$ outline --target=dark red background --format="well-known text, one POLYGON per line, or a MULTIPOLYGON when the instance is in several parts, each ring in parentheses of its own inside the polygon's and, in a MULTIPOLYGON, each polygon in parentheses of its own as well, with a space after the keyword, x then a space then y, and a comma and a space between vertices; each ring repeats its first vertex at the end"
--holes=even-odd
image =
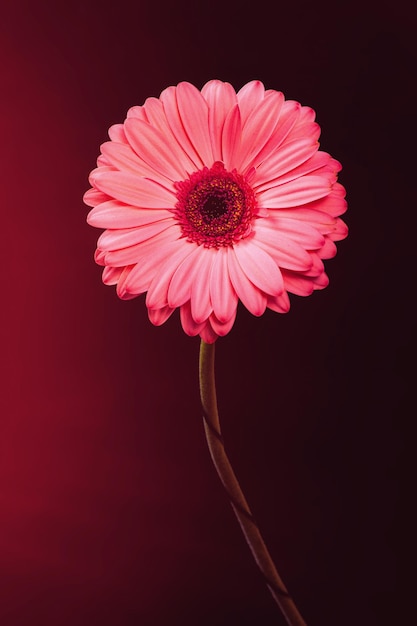
POLYGON ((175 315, 160 329, 149 324, 143 297, 129 302, 119 301, 113 288, 103 286, 92 255, 99 232, 86 225, 82 195, 109 125, 122 121, 128 108, 184 79, 200 87, 211 77, 229 81, 237 88, 254 78, 315 109, 322 129, 322 147, 343 163, 341 181, 348 189, 350 234, 328 266, 330 287, 307 298, 294 297, 288 316, 268 312, 258 320, 241 308, 232 332, 216 344, 219 403, 227 449, 280 572, 310 626, 375 626, 401 623, 405 593, 400 585, 405 514, 401 494, 407 423, 415 409, 407 409, 407 393, 412 383, 406 358, 414 325, 415 193, 411 193, 414 166, 410 155, 415 144, 415 30, 405 2, 320 3, 148 1, 41 3, 33 1, 3 4, 1 19, 1 295, 0 542, 0 623, 4 626, 226 626, 266 626, 284 623, 256 570, 209 459, 201 425, 197 372, 199 340, 185 336, 175 315))

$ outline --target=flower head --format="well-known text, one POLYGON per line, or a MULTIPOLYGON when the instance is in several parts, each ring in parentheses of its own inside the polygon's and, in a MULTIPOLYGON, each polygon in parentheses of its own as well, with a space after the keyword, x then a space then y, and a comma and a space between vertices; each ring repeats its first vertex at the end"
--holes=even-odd
POLYGON ((179 307, 183 330, 190 335, 200 335, 208 344, 229 332, 234 322, 239 299, 253 315, 260 316, 267 307, 282 314, 290 309, 288 292, 304 296, 329 284, 322 261, 336 255, 335 242, 347 236, 347 227, 339 217, 346 210, 345 189, 336 181, 341 165, 328 154, 319 150, 318 140, 320 132, 313 109, 285 99, 282 93, 265 89, 261 82, 253 80, 236 93, 230 84, 213 79, 200 90, 187 82, 165 89, 159 98, 148 98, 143 105, 131 108, 124 123, 112 126, 109 131, 110 141, 103 144, 96 168, 90 175, 91 188, 84 196, 85 203, 93 207, 88 216, 89 225, 107 230, 99 237, 95 259, 103 267, 103 283, 116 286, 121 299, 129 299, 145 292, 150 321, 159 326, 179 307))

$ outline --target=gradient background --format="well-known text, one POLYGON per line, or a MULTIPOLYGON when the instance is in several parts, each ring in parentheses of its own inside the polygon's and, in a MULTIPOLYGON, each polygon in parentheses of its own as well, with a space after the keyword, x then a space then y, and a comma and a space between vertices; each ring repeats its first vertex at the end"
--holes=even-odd
POLYGON ((127 302, 118 301, 113 288, 102 286, 100 269, 92 259, 98 232, 84 223, 88 208, 81 203, 88 176, 111 124, 123 121, 128 108, 184 79, 200 87, 211 77, 229 81, 237 88, 254 78, 315 109, 322 129, 321 147, 343 163, 340 180, 348 189, 350 234, 327 265, 331 286, 307 298, 292 297, 292 310, 286 317, 269 311, 259 320, 241 308, 232 332, 217 343, 217 377, 220 411, 228 452, 280 572, 309 626, 374 626, 399 624, 406 611, 400 573, 405 547, 405 440, 414 409, 408 409, 407 396, 413 384, 407 358, 415 317, 413 305, 416 211, 411 150, 415 144, 415 28, 405 2, 298 3, 213 1, 209 3, 140 1, 47 3, 34 1, 2 3, 1 21, 1 295, 0 542, 0 622, 2 626, 226 626, 264 626, 284 624, 250 556, 209 459, 200 418, 197 371, 199 339, 185 337, 176 314, 160 329, 149 324, 143 297, 127 302))

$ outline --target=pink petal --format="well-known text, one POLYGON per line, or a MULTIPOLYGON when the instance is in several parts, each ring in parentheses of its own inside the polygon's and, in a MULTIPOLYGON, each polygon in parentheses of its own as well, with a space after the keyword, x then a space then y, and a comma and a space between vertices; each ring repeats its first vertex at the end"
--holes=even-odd
POLYGON ((247 119, 253 110, 260 101, 263 100, 265 91, 262 82, 255 80, 246 84, 238 91, 237 95, 243 127, 247 119))
POLYGON ((272 143, 276 149, 286 141, 290 137, 293 130, 299 121, 302 108, 298 102, 292 100, 288 100, 283 102, 277 126, 271 138, 272 143))
POLYGON ((171 217, 164 220, 149 223, 139 227, 123 229, 108 229, 98 238, 97 245, 101 250, 106 251, 116 250, 132 246, 151 238, 165 230, 173 227, 173 221, 171 217))
POLYGON ((195 336, 199 334, 203 329, 206 325, 206 322, 199 323, 195 322, 191 312, 191 306, 188 300, 180 309, 180 317, 182 326, 185 333, 190 336, 195 336))
POLYGON ((299 113, 297 120, 290 133, 284 141, 291 141, 298 138, 310 137, 314 141, 318 141, 320 134, 320 127, 315 121, 316 116, 315 112, 312 108, 304 106, 300 106, 299 113))
POLYGON ((98 249, 97 248, 94 254, 94 259, 97 264, 103 266, 106 264, 105 261, 105 253, 102 251, 98 249))
POLYGON ((99 204, 105 202, 109 200, 109 196, 91 187, 84 195, 83 200, 87 206, 94 207, 99 204))
POLYGON ((284 143, 298 139, 308 137, 314 142, 318 142, 321 132, 320 126, 316 123, 311 123, 301 124, 297 123, 292 129, 286 138, 284 143))
POLYGON ((257 194, 259 204, 262 208, 275 209, 299 206, 330 194, 331 186, 327 177, 320 176, 308 175, 278 186, 273 187, 257 194))
POLYGON ((169 139, 175 140, 174 136, 172 133, 165 115, 164 108, 162 103, 160 99, 154 97, 150 97, 145 100, 144 107, 149 123, 163 134, 165 134, 169 139))
POLYGON ((277 124, 270 138, 262 149, 253 160, 253 164, 256 168, 262 163, 270 158, 285 140, 291 131, 299 116, 300 107, 299 103, 292 101, 285 101, 282 106, 277 124))
POLYGON ((125 282, 129 275, 132 268, 130 264, 129 266, 124 267, 121 273, 117 286, 116 291, 118 296, 122 299, 127 300, 131 299, 137 295, 135 294, 131 294, 126 292, 125 286, 125 282))
POLYGON ((201 169, 204 165, 202 160, 194 148, 184 129, 183 123, 178 109, 176 93, 176 87, 169 87, 162 92, 160 98, 163 104, 165 114, 172 133, 176 139, 178 143, 194 165, 194 169, 201 169))
POLYGON ((316 115, 314 110, 310 107, 302 106, 297 102, 289 100, 284 104, 287 106, 291 103, 291 105, 297 105, 297 110, 298 112, 295 123, 290 132, 284 141, 291 141, 294 139, 302 137, 310 137, 313 141, 317 141, 316 128, 318 125, 315 121, 316 115))
POLYGON ((248 239, 243 239, 234 248, 235 255, 244 273, 254 285, 267 294, 272 295, 277 295, 283 291, 284 287, 281 273, 276 263, 270 255, 256 245, 255 241, 248 239))
POLYGON ((348 228, 346 224, 340 219, 337 219, 336 222, 335 227, 333 231, 330 235, 330 237, 333 241, 337 241, 342 240, 347 237, 348 233, 348 228))
POLYGON ((230 111, 237 103, 237 97, 235 91, 231 85, 217 80, 212 80, 205 84, 201 92, 207 103, 209 108, 209 129, 214 161, 223 161, 222 142, 222 134, 225 121, 227 116, 230 111))
POLYGON ((271 179, 267 169, 268 164, 266 162, 263 171, 259 172, 259 180, 264 181, 258 183, 258 177, 254 186, 258 192, 268 189, 278 183, 281 184, 285 183, 310 173, 315 172, 326 166, 331 158, 329 154, 319 151, 306 161, 288 172, 271 179))
POLYGON ((165 177, 161 177, 159 173, 141 159, 133 150, 130 145, 111 142, 107 142, 101 145, 102 152, 106 157, 110 165, 114 166, 118 170, 125 170, 141 177, 146 176, 154 179, 163 184, 166 184, 165 177))
POLYGON ((151 170, 157 172, 172 181, 181 180, 186 177, 186 169, 190 163, 185 159, 183 159, 183 152, 178 146, 177 142, 168 142, 166 137, 157 129, 139 120, 129 119, 125 123, 125 131, 130 144, 136 153, 146 163, 150 166, 151 170))
POLYGON ((318 143, 313 143, 308 139, 302 139, 286 143, 276 150, 274 154, 272 155, 258 167, 257 172, 255 188, 259 193, 259 186, 274 180, 276 185, 280 183, 279 177, 292 170, 308 160, 318 151, 318 143))
POLYGON ((241 142, 241 123, 240 110, 238 105, 235 105, 229 112, 224 123, 222 135, 222 149, 223 161, 226 169, 230 171, 235 168, 235 164, 238 159, 238 156, 240 152, 241 142))
MULTIPOLYGON (((275 217, 277 212, 274 212, 268 219, 271 229, 277 231, 280 235, 284 235, 294 241, 307 250, 311 250, 321 248, 324 244, 324 237, 322 233, 307 222, 300 219, 289 218, 281 215, 280 211, 277 217, 275 217)), ((295 213, 297 209, 292 212, 295 213)))
POLYGON ((314 202, 307 204, 306 208, 320 211, 326 213, 332 217, 336 217, 343 214, 347 209, 347 205, 346 201, 341 193, 340 188, 345 191, 343 187, 337 183, 333 185, 331 193, 327 196, 314 202))
POLYGON ((211 344, 215 342, 217 340, 218 336, 213 329, 211 325, 209 320, 208 320, 203 327, 200 333, 200 336, 202 340, 206 343, 211 344))
POLYGON ((280 268, 284 268, 299 271, 307 271, 312 265, 312 261, 308 252, 297 243, 284 235, 282 235, 269 225, 267 220, 260 220, 256 224, 256 244, 268 253, 273 258, 280 268))
MULTIPOLYGON (((342 170, 342 166, 340 162, 332 157, 327 153, 321 153, 323 154, 327 154, 328 158, 328 159, 327 163, 323 163, 319 169, 324 169, 325 166, 329 171, 335 172, 333 173, 338 173, 342 170)), ((345 196, 345 191, 343 187, 343 192, 342 196, 344 197, 345 196)))
POLYGON ((329 279, 326 273, 324 272, 319 276, 314 278, 313 281, 314 286, 314 290, 319 290, 323 289, 327 287, 329 283, 329 279))
POLYGON ((228 269, 227 252, 226 248, 222 247, 217 250, 212 266, 210 280, 210 295, 214 313, 219 323, 224 323, 230 320, 236 310, 238 302, 238 297, 230 281, 228 269))
POLYGON ((126 301, 134 299, 136 296, 137 298, 136 294, 131 294, 123 290, 124 291, 119 291, 118 287, 117 289, 116 287, 116 292, 120 299, 121 299, 124 301, 126 301))
POLYGON ((148 309, 148 316, 152 324, 159 326, 163 324, 172 314, 175 309, 173 309, 168 306, 157 309, 148 309))
POLYGON ((336 183, 333 187, 333 193, 339 197, 340 197, 344 198, 346 194, 346 190, 345 189, 340 183, 336 183))
POLYGON ((299 117, 297 123, 295 127, 295 130, 302 126, 306 124, 315 122, 316 116, 316 114, 314 110, 310 107, 306 106, 301 106, 300 111, 299 117))
POLYGON ((285 288, 287 290, 291 293, 301 296, 307 296, 312 294, 314 287, 313 280, 305 277, 294 272, 284 270, 283 273, 285 288))
POLYGON ((312 263, 310 269, 305 272, 305 276, 315 278, 321 275, 324 271, 324 265, 322 260, 317 252, 309 252, 312 263))
POLYGON ((208 318, 212 311, 212 304, 210 296, 210 290, 209 286, 210 282, 211 269, 216 256, 217 250, 213 248, 208 248, 203 250, 202 261, 200 264, 200 271, 198 280, 194 280, 191 291, 191 310, 194 320, 198 323, 204 322, 208 318))
POLYGON ((143 242, 130 247, 108 252, 101 252, 105 259, 106 264, 117 267, 130 264, 135 264, 145 257, 149 256, 153 259, 160 251, 167 255, 167 247, 174 245, 181 235, 179 228, 175 226, 143 242))
POLYGON ((144 105, 149 121, 153 127, 159 130, 166 139, 166 144, 175 146, 175 151, 182 164, 182 168, 189 174, 195 170, 195 165, 178 142, 169 125, 164 109, 162 101, 156 98, 148 98, 144 105))
POLYGON ((242 130, 241 151, 241 160, 235 165, 241 172, 251 166, 255 156, 259 154, 270 138, 277 125, 284 98, 283 94, 279 92, 274 92, 261 101, 251 113, 248 117, 242 130))
POLYGON ((102 275, 102 280, 104 284, 109 285, 113 285, 117 283, 122 273, 123 268, 117 267, 110 267, 108 266, 104 268, 102 275))
POLYGON ((123 124, 115 124, 109 128, 108 133, 110 139, 115 142, 120 143, 126 144, 127 142, 126 134, 125 133, 123 124))
POLYGON ((140 106, 133 106, 128 110, 127 115, 127 119, 133 119, 147 123, 148 119, 144 107, 140 106))
POLYGON ((193 281, 200 279, 199 274, 201 264, 204 260, 205 249, 200 246, 196 246, 193 252, 183 260, 181 264, 176 269, 169 286, 168 293, 168 304, 172 307, 178 307, 190 300, 193 281))
POLYGON ((88 180, 91 185, 94 186, 94 180, 96 175, 111 172, 115 172, 116 170, 117 169, 112 166, 101 166, 94 169, 90 172, 88 180))
POLYGON ((330 259, 334 257, 336 255, 337 251, 336 245, 328 238, 326 238, 325 243, 322 248, 318 251, 320 258, 325 259, 330 259))
POLYGON ((191 84, 187 82, 182 82, 178 84, 176 93, 177 99, 178 109, 185 131, 204 165, 211 167, 214 161, 210 138, 208 105, 199 90, 191 84))
POLYGON ((168 242, 159 243, 155 245, 155 240, 150 240, 142 244, 142 250, 138 251, 136 264, 133 266, 125 285, 126 291, 130 293, 139 294, 148 290, 151 283, 171 254, 175 253, 178 248, 182 243, 177 240, 168 242))
POLYGON ((178 242, 178 246, 175 252, 171 253, 161 267, 159 267, 157 273, 149 287, 146 298, 146 304, 148 308, 160 308, 168 305, 168 300, 167 295, 170 282, 175 271, 185 258, 193 252, 197 244, 190 243, 183 239, 178 242))
MULTIPOLYGON (((105 155, 102 154, 101 153, 97 159, 97 166, 100 167, 110 167, 111 165, 110 161, 109 160, 105 155)), ((111 167, 112 171, 114 168, 115 167, 111 167)))
POLYGON ((107 251, 100 251, 103 256, 104 260, 103 264, 111 265, 115 267, 122 267, 128 265, 133 265, 137 264, 139 260, 143 255, 143 243, 136 244, 137 245, 117 250, 107 251))
MULTIPOLYGON (((327 179, 332 188, 337 181, 337 172, 333 166, 331 159, 328 164, 316 170, 312 173, 315 176, 319 176, 327 179)), ((281 184, 281 177, 276 184, 281 184)))
POLYGON ((282 294, 275 296, 269 296, 267 302, 267 307, 276 312, 281 313, 287 313, 290 308, 290 302, 288 294, 285 290, 282 294))
POLYGON ((256 287, 249 279, 243 271, 236 257, 234 248, 228 246, 227 250, 228 254, 228 263, 229 275, 233 286, 239 298, 247 309, 255 316, 259 316, 263 314, 266 308, 267 298, 265 294, 256 287))
MULTIPOLYGON (((316 204, 314 201, 313 203, 291 209, 280 209, 279 212, 273 211, 269 212, 269 219, 274 221, 270 223, 275 223, 275 215, 277 220, 281 218, 294 220, 299 224, 304 224, 318 230, 323 236, 333 232, 335 225, 336 218, 335 218, 324 212, 309 207, 316 204)), ((328 199, 326 197, 323 202, 328 199)))
POLYGON ((224 336, 229 333, 235 321, 236 317, 237 309, 235 309, 233 313, 231 318, 223 322, 217 319, 217 317, 213 314, 209 317, 209 322, 215 334, 219 336, 224 336))
POLYGON ((101 191, 116 199, 128 204, 144 208, 174 208, 176 201, 176 197, 174 191, 170 191, 155 182, 151 180, 139 177, 127 172, 104 171, 104 172, 98 171, 91 176, 94 185, 101 191))
POLYGON ((170 211, 165 209, 157 210, 142 209, 126 205, 114 200, 110 200, 100 204, 91 210, 87 217, 87 222, 92 226, 99 228, 108 228, 112 229, 119 228, 127 228, 136 227, 170 218, 173 220, 173 215, 170 211))

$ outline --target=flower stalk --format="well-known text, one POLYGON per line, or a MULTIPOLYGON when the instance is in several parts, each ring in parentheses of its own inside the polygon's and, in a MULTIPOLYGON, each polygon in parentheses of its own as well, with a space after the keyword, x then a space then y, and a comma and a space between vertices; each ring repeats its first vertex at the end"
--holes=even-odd
POLYGON ((246 500, 226 453, 221 432, 217 404, 214 367, 215 355, 215 343, 209 344, 202 339, 200 349, 199 374, 201 399, 203 411, 205 434, 213 463, 229 498, 230 502, 255 561, 275 601, 279 607, 289 626, 307 626, 299 612, 280 577, 273 562, 246 500))

